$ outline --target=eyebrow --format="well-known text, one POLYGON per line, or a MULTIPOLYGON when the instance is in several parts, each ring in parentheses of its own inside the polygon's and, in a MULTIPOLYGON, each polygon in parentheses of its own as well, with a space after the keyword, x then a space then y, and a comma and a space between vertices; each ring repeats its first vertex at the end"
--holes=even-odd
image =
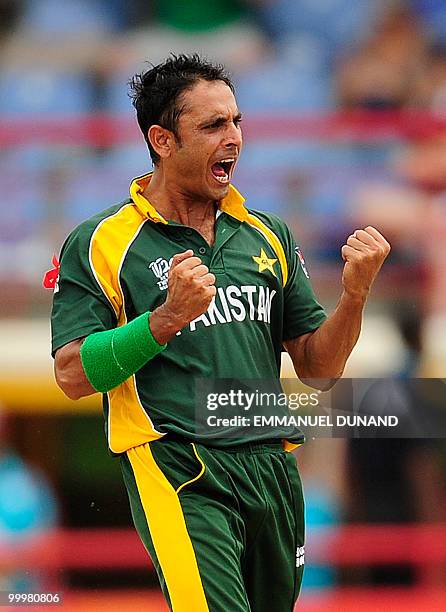
MULTIPOLYGON (((211 117, 206 120, 202 122, 198 125, 198 128, 201 129, 205 128, 211 125, 220 123, 222 124, 228 121, 227 117, 223 115, 216 115, 213 117, 211 117)), ((242 118, 242 114, 241 112, 237 112, 237 114, 233 117, 232 121, 236 120, 240 120, 242 118)))

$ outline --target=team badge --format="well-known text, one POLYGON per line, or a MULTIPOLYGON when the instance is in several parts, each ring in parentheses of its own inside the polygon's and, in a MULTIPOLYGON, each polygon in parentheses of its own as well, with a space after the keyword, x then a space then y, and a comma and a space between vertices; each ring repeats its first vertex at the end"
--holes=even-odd
POLYGON ((295 252, 299 259, 301 267, 304 273, 307 278, 310 278, 306 266, 304 258, 299 246, 296 246, 295 248, 295 252))
POLYGON ((252 258, 256 264, 258 264, 259 268, 258 272, 262 272, 265 270, 269 270, 275 277, 276 275, 273 266, 278 260, 274 258, 268 258, 263 248, 262 248, 259 256, 253 256, 252 258))
POLYGON ((149 268, 157 279, 158 279, 157 284, 160 290, 166 290, 168 286, 168 274, 172 261, 172 257, 168 262, 166 259, 159 257, 154 261, 148 264, 149 268))

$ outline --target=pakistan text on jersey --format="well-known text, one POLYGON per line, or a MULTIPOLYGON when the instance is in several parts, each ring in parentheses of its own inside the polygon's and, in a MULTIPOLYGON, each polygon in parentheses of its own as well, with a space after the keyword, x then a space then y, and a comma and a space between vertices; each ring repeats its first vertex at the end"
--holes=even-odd
POLYGON ((209 305, 207 311, 189 323, 189 328, 191 332, 195 332, 200 323, 206 327, 213 325, 229 323, 233 321, 243 321, 247 318, 253 321, 265 322, 269 324, 271 320, 271 310, 273 299, 276 294, 276 291, 264 286, 247 285, 239 287, 234 285, 230 285, 225 288, 218 288, 216 296, 209 305))

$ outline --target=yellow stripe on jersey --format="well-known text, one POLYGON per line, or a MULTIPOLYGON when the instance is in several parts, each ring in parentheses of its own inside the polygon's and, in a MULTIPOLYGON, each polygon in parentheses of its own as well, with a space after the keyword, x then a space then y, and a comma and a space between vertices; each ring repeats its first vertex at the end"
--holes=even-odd
POLYGON ((180 501, 177 493, 156 463, 148 443, 126 451, 131 465, 153 544, 169 594, 173 612, 208 612, 208 607, 199 571, 195 553, 186 525, 180 501))
POLYGON ((266 226, 262 221, 252 214, 250 212, 247 216, 246 222, 257 229, 265 238, 275 252, 280 264, 282 275, 282 287, 286 285, 288 278, 288 267, 284 250, 280 241, 273 231, 266 226))
POLYGON ((194 453, 197 459, 201 465, 201 469, 198 475, 182 484, 175 490, 177 494, 185 487, 198 480, 203 474, 205 470, 205 465, 203 461, 199 455, 195 445, 194 443, 191 443, 193 448, 194 453))
MULTIPOLYGON (((102 290, 114 308, 118 321, 118 327, 127 323, 124 300, 124 296, 120 282, 120 272, 129 248, 137 237, 147 219, 143 217, 133 204, 127 204, 114 214, 104 219, 97 227, 91 237, 89 251, 89 259, 91 268, 96 279, 102 290)), ((133 376, 126 381, 108 393, 109 406, 108 421, 108 430, 109 446, 112 451, 118 453, 126 451, 130 447, 160 438, 163 434, 157 431, 142 405, 137 392, 135 377, 133 376)))
POLYGON ((284 451, 289 452, 291 452, 301 446, 302 446, 302 443, 298 443, 298 444, 291 442, 285 439, 283 441, 282 439, 282 444, 284 451))
POLYGON ((136 385, 135 375, 133 375, 122 384, 107 393, 109 406, 108 413, 108 442, 110 450, 115 453, 122 453, 134 446, 138 445, 158 439, 166 435, 157 431, 140 400, 136 385))
POLYGON ((122 257, 127 248, 129 242, 135 233, 135 223, 138 228, 142 220, 140 216, 134 219, 134 223, 130 223, 127 228, 127 232, 119 233, 119 224, 122 219, 132 213, 132 205, 128 204, 119 209, 116 213, 104 219, 100 222, 91 236, 89 248, 89 264, 98 283, 114 310, 117 318, 120 323, 123 309, 123 297, 118 280, 118 271, 121 265, 122 257), (113 248, 115 241, 117 248, 113 248))

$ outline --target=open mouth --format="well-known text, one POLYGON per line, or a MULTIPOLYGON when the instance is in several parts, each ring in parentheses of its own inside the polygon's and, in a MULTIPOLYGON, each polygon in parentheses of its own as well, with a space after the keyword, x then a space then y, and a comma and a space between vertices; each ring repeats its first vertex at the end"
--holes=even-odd
POLYGON ((228 183, 232 174, 232 170, 235 164, 235 158, 228 158, 214 163, 211 167, 212 175, 213 173, 214 178, 222 184, 228 183))

